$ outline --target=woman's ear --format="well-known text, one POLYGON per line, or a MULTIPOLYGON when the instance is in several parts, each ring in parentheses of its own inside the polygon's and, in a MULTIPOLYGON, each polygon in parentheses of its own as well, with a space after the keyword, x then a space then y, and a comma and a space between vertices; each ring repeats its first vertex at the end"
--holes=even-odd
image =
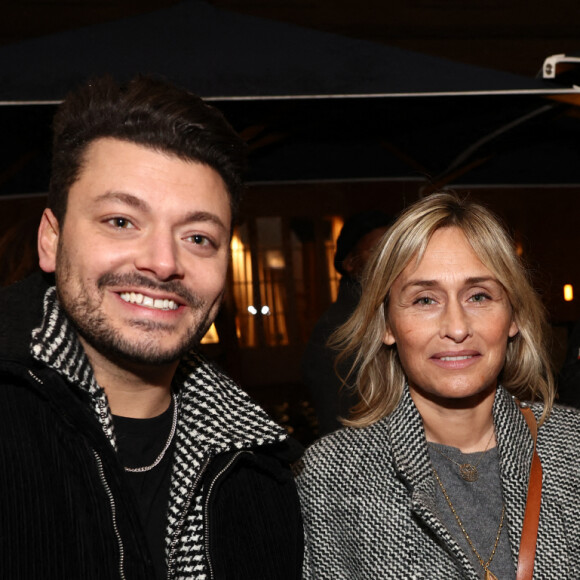
POLYGON ((508 332, 510 338, 514 338, 519 332, 519 328, 515 320, 512 320, 509 330, 509 334, 508 332))
POLYGON ((394 335, 391 330, 389 326, 388 328, 388 325, 383 338, 383 343, 387 345, 387 346, 391 346, 395 344, 396 340, 394 335))
POLYGON ((46 208, 42 216, 38 232, 38 244, 39 264, 42 270, 48 273, 54 272, 56 268, 56 260, 59 236, 60 234, 59 224, 57 219, 51 210, 46 208))

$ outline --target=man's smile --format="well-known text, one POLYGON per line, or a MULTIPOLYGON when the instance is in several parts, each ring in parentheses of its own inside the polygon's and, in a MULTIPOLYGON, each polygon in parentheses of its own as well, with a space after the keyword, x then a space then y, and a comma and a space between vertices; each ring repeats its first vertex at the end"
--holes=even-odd
POLYGON ((180 307, 174 300, 166 299, 154 299, 153 297, 145 295, 141 293, 131 292, 124 292, 119 294, 122 299, 126 302, 142 306, 153 309, 164 310, 176 310, 180 307))

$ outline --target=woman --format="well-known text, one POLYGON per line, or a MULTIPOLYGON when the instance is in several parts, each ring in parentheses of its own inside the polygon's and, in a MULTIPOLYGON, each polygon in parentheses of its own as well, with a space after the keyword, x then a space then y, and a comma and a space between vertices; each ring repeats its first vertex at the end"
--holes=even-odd
MULTIPOLYGON (((400 216, 379 245, 365 272, 362 301, 348 322, 336 332, 335 342, 346 355, 355 353, 356 383, 360 400, 342 429, 317 442, 305 455, 297 474, 304 516, 307 545, 304 577, 318 580, 407 578, 484 579, 515 580, 534 443, 518 401, 535 401, 531 406, 540 426, 536 443, 544 474, 537 539, 526 540, 532 547, 531 562, 535 579, 580 579, 580 416, 574 411, 553 406, 554 386, 544 341, 545 321, 542 307, 505 231, 487 209, 449 194, 435 194, 414 204, 400 216)), ((530 562, 529 550, 522 549, 521 574, 530 562)), ((526 525, 526 539, 533 528, 533 517, 526 525)))

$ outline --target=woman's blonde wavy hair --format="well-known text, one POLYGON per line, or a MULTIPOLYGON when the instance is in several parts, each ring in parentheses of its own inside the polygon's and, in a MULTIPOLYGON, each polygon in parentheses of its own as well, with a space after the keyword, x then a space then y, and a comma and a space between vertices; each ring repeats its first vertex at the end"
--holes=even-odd
POLYGON ((456 227, 463 232, 479 259, 497 278, 505 290, 519 331, 517 335, 508 341, 505 364, 499 378, 502 385, 512 394, 524 401, 541 400, 545 403, 543 419, 549 414, 555 397, 554 381, 546 341, 548 335, 545 310, 538 295, 532 287, 528 274, 516 252, 513 241, 498 219, 486 208, 452 193, 436 193, 416 202, 402 213, 382 239, 365 269, 362 281, 362 296, 358 306, 347 322, 336 330, 328 344, 340 351, 339 359, 354 356, 353 366, 345 381, 355 376, 359 400, 343 423, 348 426, 361 427, 368 426, 392 412, 401 398, 406 379, 395 345, 387 346, 383 342, 386 330, 389 296, 393 283, 412 260, 420 261, 433 233, 441 228, 456 227))

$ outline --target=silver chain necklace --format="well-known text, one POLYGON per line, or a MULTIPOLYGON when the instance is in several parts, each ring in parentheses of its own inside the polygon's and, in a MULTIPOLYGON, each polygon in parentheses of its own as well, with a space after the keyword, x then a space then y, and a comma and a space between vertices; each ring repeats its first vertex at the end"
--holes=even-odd
POLYGON ((172 427, 165 445, 163 449, 152 464, 147 466, 132 468, 128 467, 124 467, 125 471, 135 473, 140 473, 149 471, 156 467, 161 462, 172 442, 176 429, 178 414, 178 400, 173 394, 171 394, 173 405, 173 412, 172 427))

